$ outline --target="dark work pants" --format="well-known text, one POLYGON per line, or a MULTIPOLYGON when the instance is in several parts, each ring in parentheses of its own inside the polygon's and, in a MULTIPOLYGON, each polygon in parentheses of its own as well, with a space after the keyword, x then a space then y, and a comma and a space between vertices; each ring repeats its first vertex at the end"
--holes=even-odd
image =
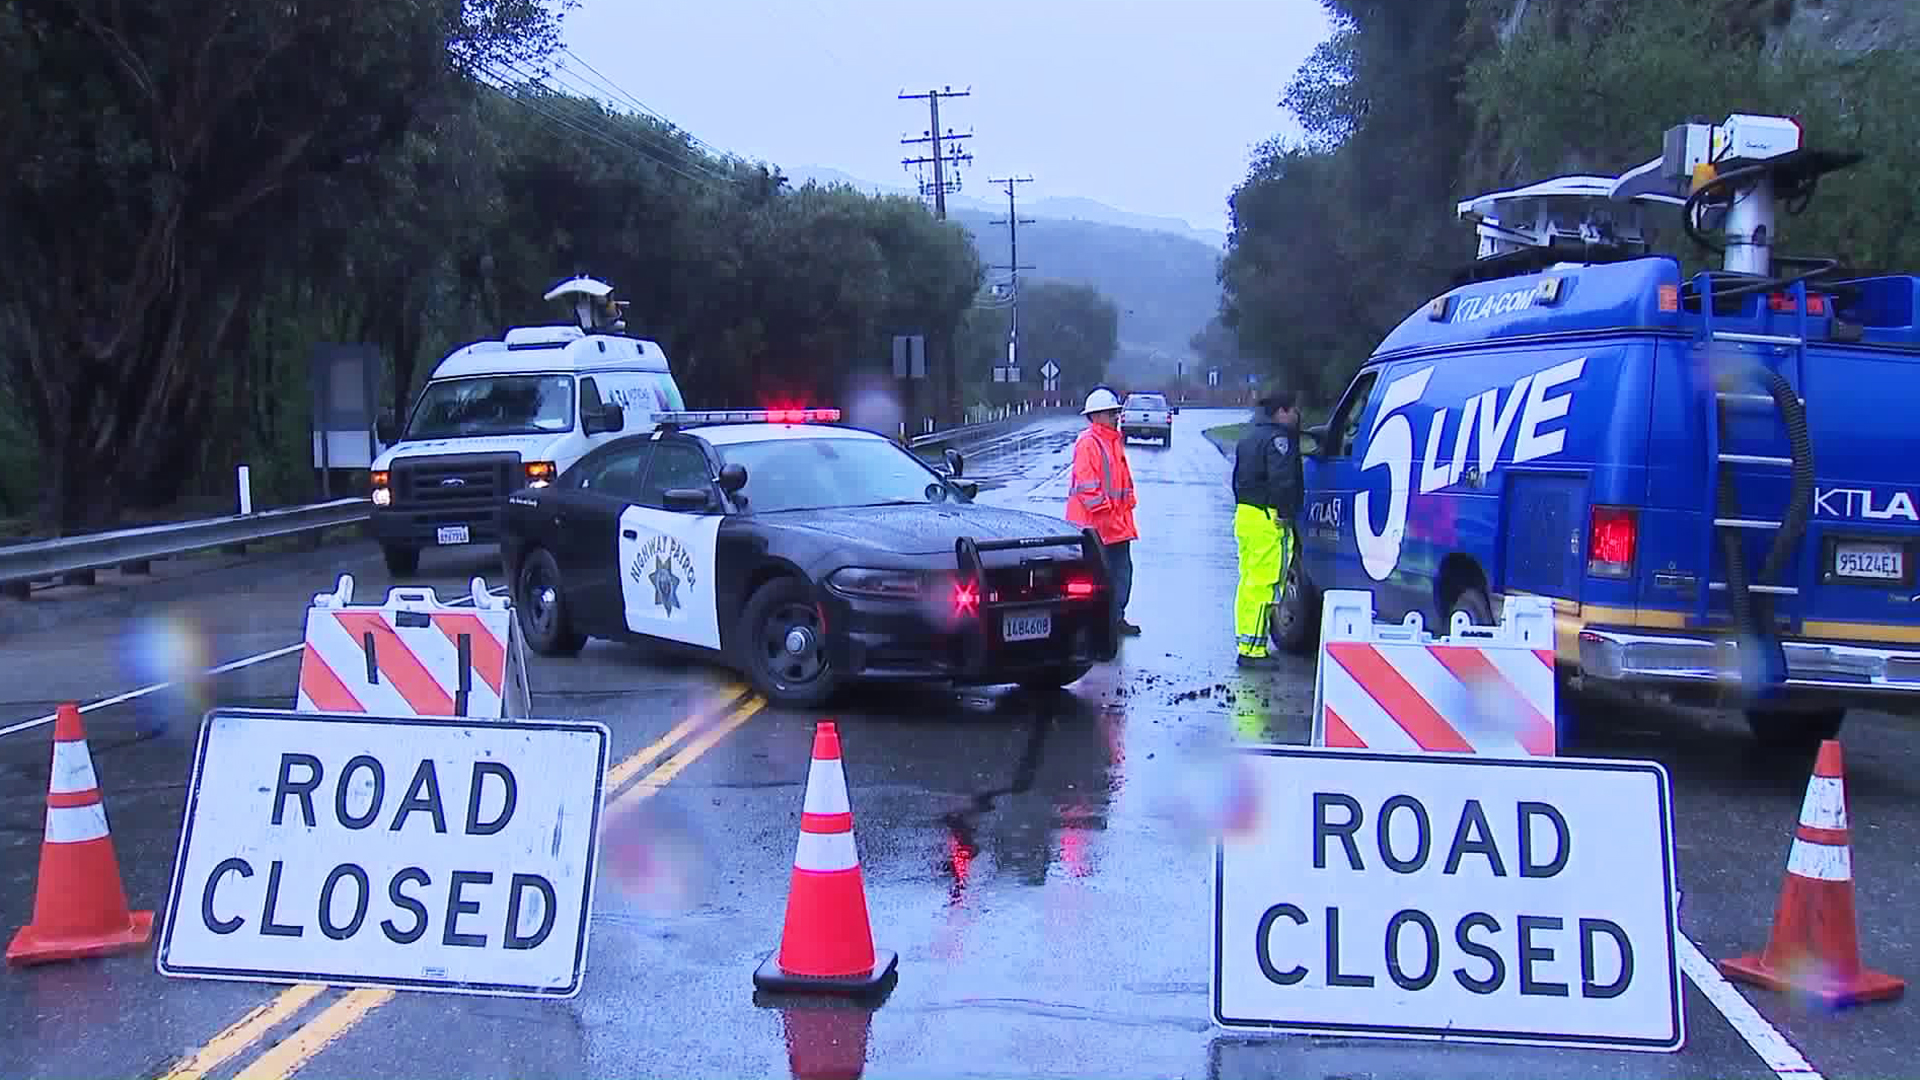
POLYGON ((1116 624, 1124 618, 1125 610, 1130 599, 1133 581, 1133 566, 1131 556, 1131 540, 1103 546, 1112 576, 1113 595, 1113 614, 1116 624))

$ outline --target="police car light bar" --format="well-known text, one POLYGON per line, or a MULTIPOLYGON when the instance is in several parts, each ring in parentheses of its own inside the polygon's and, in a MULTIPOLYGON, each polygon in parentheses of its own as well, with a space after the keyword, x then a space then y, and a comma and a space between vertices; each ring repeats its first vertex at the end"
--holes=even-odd
POLYGON ((795 409, 694 410, 657 412, 652 415, 656 424, 677 426, 740 423, 794 423, 837 422, 841 420, 841 410, 836 408, 799 408, 795 409))

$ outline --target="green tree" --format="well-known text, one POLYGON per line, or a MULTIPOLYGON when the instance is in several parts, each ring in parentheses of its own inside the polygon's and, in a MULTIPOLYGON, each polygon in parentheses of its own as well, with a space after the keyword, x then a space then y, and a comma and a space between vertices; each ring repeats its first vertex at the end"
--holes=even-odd
POLYGON ((45 516, 63 529, 106 521, 126 499, 163 500, 180 491, 215 408, 211 386, 245 341, 248 306, 262 299, 264 273, 281 258, 286 235, 328 195, 328 180, 361 169, 400 142, 421 114, 467 92, 457 65, 476 58, 537 52, 557 17, 534 0, 446 3, 427 0, 310 0, 187 8, 145 0, 109 5, 86 0, 15 0, 0 10, 0 67, 14 76, 0 111, 0 151, 16 170, 3 205, 11 256, 0 265, 0 350, 44 458, 45 516))

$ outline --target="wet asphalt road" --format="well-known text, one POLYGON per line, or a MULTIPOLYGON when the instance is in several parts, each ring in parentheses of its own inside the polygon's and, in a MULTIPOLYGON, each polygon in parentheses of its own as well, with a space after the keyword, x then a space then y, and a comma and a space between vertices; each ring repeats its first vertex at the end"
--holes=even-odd
MULTIPOLYGON (((324 990, 247 1045, 209 1042, 255 1008, 288 998, 278 986, 165 979, 154 972, 152 953, 0 972, 0 1077, 279 1076, 296 1067, 302 1077, 865 1076, 1767 1077, 1773 1073, 1690 983, 1688 1048, 1674 1056, 1236 1035, 1212 1028, 1207 1007, 1212 918, 1210 849, 1167 814, 1193 786, 1192 757, 1225 739, 1305 742, 1313 666, 1301 658, 1270 674, 1244 675, 1232 665, 1233 546, 1225 460, 1200 432, 1240 414, 1186 410, 1171 448, 1135 444, 1129 451, 1142 501, 1132 618, 1146 629, 1114 663, 1058 695, 930 689, 858 692, 836 706, 876 942, 901 953, 899 984, 876 1011, 755 997, 750 974, 778 941, 815 719, 763 707, 726 673, 596 641, 577 660, 533 660, 536 713, 608 723, 619 762, 689 718, 746 717, 697 755, 681 741, 640 770, 636 784, 659 792, 641 805, 626 787, 610 797, 657 825, 685 824, 703 855, 685 868, 693 899, 670 905, 602 878, 582 995, 557 1004, 406 993, 364 1009, 367 995, 324 990)), ((388 581, 370 545, 350 543, 187 573, 172 570, 137 592, 137 614, 86 615, 84 602, 42 596, 57 624, 0 637, 0 727, 44 714, 61 698, 90 701, 147 684, 168 641, 210 666, 297 643, 307 600, 342 571, 355 573, 360 598, 382 595, 388 581)), ((1763 942, 1811 759, 1756 751, 1736 718, 1610 710, 1575 735, 1569 754, 1659 759, 1673 774, 1684 931, 1712 958, 1749 951, 1763 942)), ((187 694, 169 692, 87 714, 129 893, 140 908, 165 901, 197 713, 209 703, 291 707, 297 655, 234 670, 187 694)), ((1892 717, 1856 712, 1844 732, 1862 944, 1868 963, 1902 976, 1920 971, 1910 896, 1920 895, 1916 764, 1909 725, 1892 717)), ((1757 991, 1747 996, 1827 1077, 1912 1075, 1912 998, 1830 1016, 1757 991)), ((0 737, 0 930, 10 935, 31 913, 43 815, 50 727, 0 737)), ((1074 421, 1053 420, 970 456, 968 474, 993 478, 982 500, 1059 512, 1074 421)), ((475 573, 499 580, 493 553, 430 553, 422 571, 446 598, 475 573)))

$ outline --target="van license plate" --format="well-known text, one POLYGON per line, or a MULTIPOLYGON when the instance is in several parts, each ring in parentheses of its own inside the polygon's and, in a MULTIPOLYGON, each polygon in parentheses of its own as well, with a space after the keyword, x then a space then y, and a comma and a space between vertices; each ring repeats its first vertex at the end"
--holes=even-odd
POLYGON ((1866 579, 1899 581, 1904 579, 1904 552, 1899 545, 1840 542, 1835 547, 1834 570, 1837 576, 1866 579))
POLYGON ((437 542, 441 545, 456 545, 469 543, 470 539, 469 527, 464 525, 446 526, 437 528, 437 542))
POLYGON ((1003 619, 1003 640, 1010 642, 1047 639, 1051 634, 1051 614, 1006 615, 1003 619))

